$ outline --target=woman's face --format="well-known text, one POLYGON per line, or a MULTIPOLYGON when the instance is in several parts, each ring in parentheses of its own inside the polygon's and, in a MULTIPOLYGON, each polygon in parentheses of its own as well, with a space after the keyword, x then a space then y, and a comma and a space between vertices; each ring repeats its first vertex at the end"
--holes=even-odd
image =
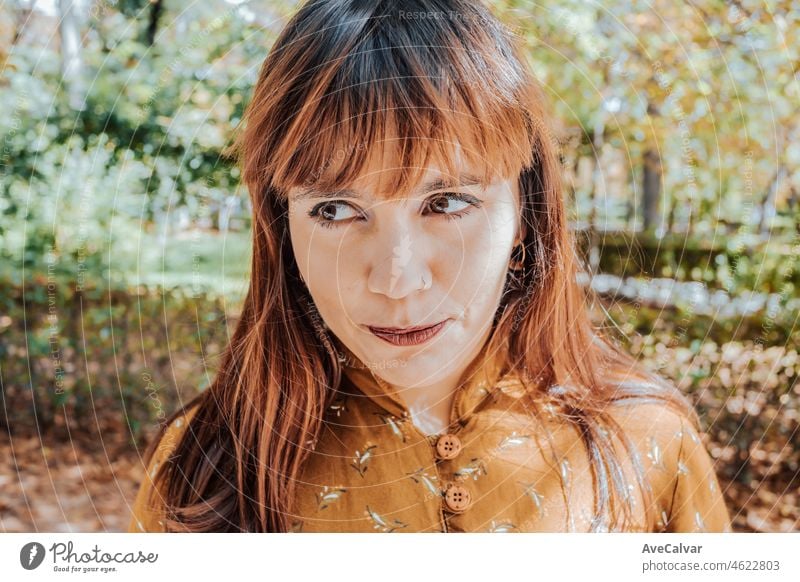
POLYGON ((289 221, 292 243, 299 270, 324 321, 339 340, 385 381, 397 386, 426 386, 461 373, 477 355, 488 338, 494 316, 499 305, 512 249, 518 240, 519 188, 517 179, 498 180, 485 189, 476 183, 469 168, 462 168, 462 175, 450 180, 434 166, 428 168, 420 186, 406 198, 391 200, 379 194, 383 169, 372 167, 348 191, 324 192, 298 187, 289 191, 289 221), (370 328, 404 328, 440 324, 437 334, 391 334, 370 328))

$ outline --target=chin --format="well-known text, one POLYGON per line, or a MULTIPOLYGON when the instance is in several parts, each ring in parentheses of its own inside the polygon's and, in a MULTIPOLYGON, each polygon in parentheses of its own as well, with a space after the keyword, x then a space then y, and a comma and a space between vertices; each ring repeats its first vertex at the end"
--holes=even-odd
POLYGON ((376 371, 380 373, 385 380, 391 383, 402 385, 432 384, 445 378, 459 362, 457 355, 450 349, 437 349, 432 346, 423 351, 411 356, 388 358, 374 362, 377 367, 376 371))
MULTIPOLYGON (((438 381, 439 377, 430 376, 427 370, 416 368, 410 370, 402 368, 391 368, 387 369, 377 369, 375 373, 380 376, 382 380, 396 386, 406 387, 421 386, 432 384, 438 381)), ((431 371, 434 375, 437 371, 431 371)))

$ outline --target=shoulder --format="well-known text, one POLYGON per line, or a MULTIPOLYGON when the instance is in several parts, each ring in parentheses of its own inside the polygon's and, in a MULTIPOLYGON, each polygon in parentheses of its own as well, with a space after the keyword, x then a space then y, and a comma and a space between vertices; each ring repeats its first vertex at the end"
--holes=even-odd
POLYGON ((188 428, 190 422, 197 412, 199 408, 196 403, 192 403, 171 418, 165 429, 160 434, 154 447, 152 459, 149 464, 152 465, 155 459, 163 460, 170 456, 188 428))
POLYGON ((686 430, 692 428, 692 423, 688 416, 664 402, 655 400, 646 401, 618 402, 608 408, 607 412, 622 428, 627 436, 636 442, 642 444, 657 443, 662 452, 674 451, 677 455, 686 430))
POLYGON ((665 402, 655 401, 646 401, 627 404, 616 404, 608 411, 635 447, 635 452, 653 490, 662 527, 667 531, 726 531, 730 529, 729 517, 722 496, 716 475, 714 463, 703 440, 703 434, 699 431, 690 415, 677 410, 665 402))
POLYGON ((157 457, 163 460, 171 454, 184 434, 190 422, 197 412, 198 408, 197 404, 192 404, 179 413, 174 416, 164 430, 157 442, 154 448, 153 459, 157 457))
POLYGON ((156 486, 156 476, 161 465, 170 458, 185 432, 191 420, 195 415, 198 409, 197 404, 190 404, 180 413, 174 416, 166 427, 157 434, 155 442, 151 443, 141 460, 144 470, 144 474, 135 499, 128 531, 133 532, 158 532, 165 531, 160 512, 160 503, 161 499, 156 486))
POLYGON ((609 415, 622 431, 625 440, 620 439, 623 446, 622 451, 626 451, 634 456, 647 476, 654 493, 663 507, 672 489, 679 462, 686 439, 686 435, 693 430, 689 417, 666 403, 659 401, 633 401, 628 403, 620 402, 608 408, 609 415), (634 450, 628 449, 631 444, 634 450))

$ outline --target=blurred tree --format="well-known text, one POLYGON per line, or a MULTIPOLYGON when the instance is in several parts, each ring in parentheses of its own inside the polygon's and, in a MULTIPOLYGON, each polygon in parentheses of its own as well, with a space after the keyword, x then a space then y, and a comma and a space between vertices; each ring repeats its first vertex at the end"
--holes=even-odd
POLYGON ((79 111, 85 109, 85 93, 82 54, 81 34, 79 28, 79 20, 76 14, 76 2, 72 0, 58 0, 62 67, 62 80, 67 89, 69 106, 74 110, 79 111))

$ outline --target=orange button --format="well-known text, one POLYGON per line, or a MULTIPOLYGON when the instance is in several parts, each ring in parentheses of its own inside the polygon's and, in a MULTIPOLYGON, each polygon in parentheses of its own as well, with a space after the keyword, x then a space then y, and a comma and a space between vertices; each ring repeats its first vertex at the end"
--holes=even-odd
POLYGON ((455 458, 463 448, 460 440, 455 434, 445 434, 439 438, 436 444, 436 452, 438 458, 447 460, 455 458))
POLYGON ((470 506, 471 502, 471 493, 467 488, 460 484, 449 482, 445 489, 445 503, 447 507, 451 512, 458 513, 462 512, 470 506))

